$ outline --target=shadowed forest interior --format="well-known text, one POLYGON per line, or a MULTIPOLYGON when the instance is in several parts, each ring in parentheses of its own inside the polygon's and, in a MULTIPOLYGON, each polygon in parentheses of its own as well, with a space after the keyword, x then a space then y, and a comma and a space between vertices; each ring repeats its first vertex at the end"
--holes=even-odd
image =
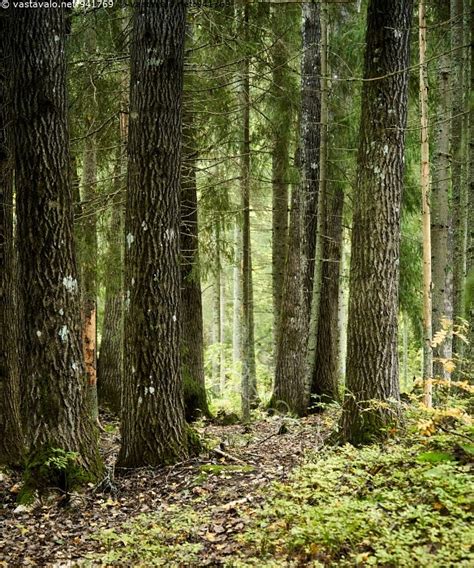
POLYGON ((474 448, 474 236, 473 9, 471 0, 165 0, 41 2, 1 2, 0 33, 0 566, 348 566, 419 567, 473 566, 472 508, 474 448))

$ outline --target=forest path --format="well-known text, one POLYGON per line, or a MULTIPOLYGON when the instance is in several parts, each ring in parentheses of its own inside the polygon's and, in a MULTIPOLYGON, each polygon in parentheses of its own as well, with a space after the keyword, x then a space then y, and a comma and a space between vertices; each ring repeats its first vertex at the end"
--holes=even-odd
MULTIPOLYGON (((18 478, 9 473, 0 473, 0 566, 47 566, 56 567, 114 565, 161 565, 141 557, 140 547, 135 547, 136 561, 131 559, 125 563, 103 563, 100 559, 106 552, 125 545, 121 542, 99 541, 92 537, 102 531, 125 532, 124 523, 140 519, 155 530, 161 531, 158 538, 171 547, 178 545, 175 556, 171 555, 162 565, 175 566, 197 565, 202 566, 222 566, 244 546, 236 538, 242 532, 249 517, 264 501, 263 491, 274 481, 284 481, 294 467, 303 461, 306 453, 322 448, 330 419, 320 415, 297 420, 281 416, 265 417, 246 426, 241 424, 226 426, 207 423, 197 428, 211 450, 183 463, 159 469, 144 468, 116 474, 114 481, 114 491, 107 493, 94 492, 93 488, 82 494, 73 496, 68 506, 61 506, 61 499, 56 496, 30 509, 17 505, 18 478), (180 557, 179 546, 184 545, 184 551, 189 542, 195 543, 198 557, 180 557)), ((119 445, 117 422, 106 420, 106 431, 101 434, 101 446, 106 463, 111 467, 115 461, 119 445)), ((145 537, 150 538, 150 531, 145 531, 145 537)))

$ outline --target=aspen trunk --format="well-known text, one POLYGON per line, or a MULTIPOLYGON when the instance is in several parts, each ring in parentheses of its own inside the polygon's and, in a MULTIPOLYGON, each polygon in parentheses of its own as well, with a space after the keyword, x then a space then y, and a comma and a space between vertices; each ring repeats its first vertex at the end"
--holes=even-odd
POLYGON ((432 284, 431 277, 431 224, 430 201, 430 173, 428 127, 428 82, 426 60, 426 20, 424 0, 419 0, 419 50, 420 72, 420 98, 421 120, 421 171, 420 175, 422 195, 423 256, 423 365, 424 403, 429 409, 432 405, 433 354, 432 349, 432 303, 431 288, 432 284))

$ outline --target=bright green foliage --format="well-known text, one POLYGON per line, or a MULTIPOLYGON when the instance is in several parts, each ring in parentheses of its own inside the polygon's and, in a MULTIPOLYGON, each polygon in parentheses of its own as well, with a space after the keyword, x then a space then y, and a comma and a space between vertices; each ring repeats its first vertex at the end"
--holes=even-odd
POLYGON ((140 515, 131 522, 125 525, 124 532, 118 533, 112 529, 104 531, 95 537, 107 548, 107 553, 101 559, 101 565, 140 566, 190 566, 197 562, 199 553, 203 546, 199 541, 199 528, 206 523, 206 518, 203 514, 187 509, 183 510, 175 506, 153 515, 140 515), (179 558, 179 564, 175 561, 179 558))
POLYGON ((428 439, 412 432, 403 444, 399 439, 384 446, 371 446, 358 450, 349 445, 317 455, 293 475, 289 484, 275 486, 268 496, 268 504, 258 515, 258 520, 243 538, 255 547, 255 555, 272 558, 292 559, 315 566, 353 566, 358 565, 422 567, 471 566, 474 561, 470 548, 474 545, 473 516, 469 511, 472 478, 470 474, 472 455, 465 450, 462 436, 467 435, 465 427, 454 434, 436 434, 428 439))

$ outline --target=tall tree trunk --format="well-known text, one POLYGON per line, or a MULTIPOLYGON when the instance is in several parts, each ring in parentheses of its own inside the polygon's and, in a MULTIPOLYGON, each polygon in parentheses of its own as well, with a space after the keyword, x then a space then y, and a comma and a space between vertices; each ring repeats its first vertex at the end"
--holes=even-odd
POLYGON ((292 118, 293 112, 291 103, 288 98, 287 90, 290 75, 289 58, 289 51, 285 34, 288 24, 289 11, 283 6, 275 6, 272 12, 272 30, 275 37, 272 52, 273 98, 274 102, 272 165, 272 283, 274 320, 273 327, 274 344, 276 345, 278 336, 285 263, 287 254, 288 236, 288 207, 289 151, 292 118))
MULTIPOLYGON (((251 391, 251 377, 254 353, 252 348, 253 326, 253 318, 251 266, 250 215, 250 91, 249 70, 250 64, 248 55, 243 58, 241 73, 242 126, 241 155, 241 184, 242 206, 242 314, 241 322, 242 328, 242 376, 241 393, 242 415, 245 422, 250 419, 251 391)), ((243 9, 243 38, 247 45, 249 37, 249 6, 246 2, 243 9)))
POLYGON ((219 389, 222 395, 225 391, 226 375, 226 368, 225 345, 225 309, 226 305, 225 284, 225 272, 221 269, 220 286, 220 290, 219 294, 220 302, 219 312, 220 316, 219 331, 220 329, 219 343, 220 347, 219 352, 219 389))
POLYGON ((213 275, 214 279, 213 286, 212 324, 212 341, 213 345, 212 362, 212 381, 218 391, 220 388, 220 359, 221 319, 221 267, 220 250, 221 246, 220 237, 220 222, 216 221, 214 229, 214 247, 215 245, 213 275))
MULTIPOLYGON (((451 43, 452 73, 451 77, 452 105, 451 133, 452 137, 452 164, 451 168, 452 198, 453 246, 453 313, 454 323, 459 323, 459 318, 464 317, 464 303, 463 298, 466 255, 466 217, 467 213, 464 202, 465 198, 465 189, 462 182, 463 148, 462 134, 463 128, 464 95, 462 86, 463 82, 463 0, 451 0, 451 43)), ((453 342, 454 357, 461 358, 463 353, 463 341, 454 335, 453 342)))
MULTIPOLYGON (((322 402, 338 400, 339 396, 338 380, 339 328, 338 324, 339 312, 339 295, 340 263, 342 252, 342 218, 344 199, 343 187, 339 184, 329 192, 327 181, 328 133, 328 84, 327 77, 329 73, 327 60, 328 48, 327 9, 323 6, 321 16, 321 128, 320 167, 320 217, 319 228, 321 233, 318 245, 319 255, 321 259, 318 269, 320 275, 318 300, 315 308, 316 314, 316 342, 311 377, 311 395, 322 402)), ((316 295, 312 294, 315 302, 316 295)))
MULTIPOLYGON (((469 328, 468 346, 466 356, 467 361, 470 362, 471 371, 474 375, 474 119, 471 106, 469 118, 469 150, 468 207, 468 216, 467 257, 466 316, 470 327, 469 328)), ((470 28, 470 71, 469 86, 471 97, 474 90, 474 10, 471 9, 469 16, 470 28)), ((471 98, 469 103, 472 105, 471 98)))
POLYGON ((195 134, 192 112, 187 112, 184 117, 181 204, 181 265, 182 283, 181 294, 182 308, 181 353, 182 374, 184 386, 185 415, 188 422, 196 419, 201 415, 210 416, 205 388, 203 326, 198 231, 198 207, 196 173, 196 166, 197 154, 195 142, 195 134))
POLYGON ((118 467, 134 467, 171 463, 188 455, 180 356, 180 286, 181 282, 179 252, 180 211, 181 125, 185 23, 185 0, 164 0, 157 4, 138 0, 134 6, 131 52, 131 74, 128 182, 126 215, 125 278, 125 330, 125 365, 121 430, 122 444, 118 459, 118 467))
POLYGON ((20 464, 23 450, 23 439, 21 426, 19 393, 20 381, 18 349, 19 338, 18 317, 15 299, 16 270, 13 225, 13 157, 11 151, 11 130, 8 124, 10 120, 9 69, 11 54, 8 36, 11 24, 11 11, 4 9, 0 15, 0 51, 1 55, 0 66, 0 332, 0 464, 20 464))
POLYGON ((16 10, 13 22, 13 62, 12 71, 16 183, 18 215, 18 244, 20 253, 22 302, 24 307, 24 335, 25 353, 22 367, 27 383, 28 438, 30 443, 30 457, 34 457, 51 448, 60 448, 78 453, 80 462, 92 478, 103 470, 97 446, 97 433, 89 415, 86 397, 86 379, 81 344, 81 329, 76 257, 73 235, 73 204, 71 188, 68 123, 67 114, 65 41, 66 24, 64 9, 16 10))
POLYGON ((302 128, 300 133, 302 182, 304 187, 305 210, 304 225, 306 234, 305 240, 307 264, 304 285, 308 313, 310 313, 313 294, 313 281, 315 269, 315 262, 318 219, 318 206, 320 182, 321 103, 321 35, 320 6, 316 3, 302 3, 302 44, 303 52, 301 68, 302 75, 301 84, 301 122, 302 128))
POLYGON ((430 164, 428 132, 428 80, 426 58, 426 20, 424 0, 419 0, 419 31, 420 91, 421 139, 421 168, 420 175, 422 195, 423 257, 423 365, 424 403, 429 409, 432 405, 433 352, 432 347, 432 293, 431 238, 430 184, 430 164))
MULTIPOLYGON (((441 320, 448 315, 444 312, 447 293, 447 277, 450 270, 448 241, 449 229, 449 191, 450 169, 450 92, 449 63, 445 55, 439 59, 438 70, 438 102, 436 112, 436 119, 437 123, 434 133, 434 143, 435 153, 432 177, 431 207, 432 263, 433 298, 432 303, 433 336, 442 329, 441 320)), ((448 357, 448 338, 443 343, 434 348, 433 372, 435 377, 444 377, 445 373, 440 359, 448 357)))
POLYGON ((370 0, 368 9, 364 77, 358 158, 357 197, 353 216, 346 386, 346 394, 341 421, 341 439, 355 444, 367 442, 384 435, 387 424, 397 421, 397 407, 386 406, 387 401, 399 401, 399 383, 397 343, 401 198, 403 181, 409 54, 409 39, 413 0, 370 0))

